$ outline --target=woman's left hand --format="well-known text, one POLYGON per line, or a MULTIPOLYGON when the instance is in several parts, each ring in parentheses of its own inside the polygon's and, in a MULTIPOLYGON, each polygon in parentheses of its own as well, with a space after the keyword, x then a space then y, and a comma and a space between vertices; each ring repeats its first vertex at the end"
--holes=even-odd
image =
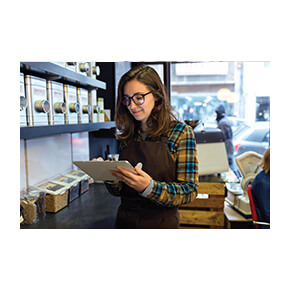
POLYGON ((111 170, 112 175, 118 179, 118 180, 122 181, 132 188, 139 192, 143 192, 147 187, 149 184, 151 180, 151 178, 147 173, 140 169, 137 166, 134 168, 137 173, 138 174, 135 174, 127 170, 120 167, 117 167, 118 170, 111 170))

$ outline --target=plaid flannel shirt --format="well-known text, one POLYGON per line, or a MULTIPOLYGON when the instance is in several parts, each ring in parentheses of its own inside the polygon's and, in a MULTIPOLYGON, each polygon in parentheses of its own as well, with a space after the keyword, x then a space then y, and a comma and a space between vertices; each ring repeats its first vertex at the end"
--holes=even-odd
MULTIPOLYGON (((176 163, 176 181, 171 183, 162 182, 162 181, 153 180, 153 186, 151 192, 145 197, 161 205, 170 207, 188 203, 192 201, 197 196, 198 180, 198 163, 196 151, 196 144, 193 129, 188 125, 178 122, 168 133, 168 147, 172 157, 176 163)), ((116 182, 112 184, 105 183, 110 193, 114 195, 118 196, 122 186, 122 182, 116 182)), ((142 138, 141 135, 138 135, 136 140, 141 142, 142 138)))

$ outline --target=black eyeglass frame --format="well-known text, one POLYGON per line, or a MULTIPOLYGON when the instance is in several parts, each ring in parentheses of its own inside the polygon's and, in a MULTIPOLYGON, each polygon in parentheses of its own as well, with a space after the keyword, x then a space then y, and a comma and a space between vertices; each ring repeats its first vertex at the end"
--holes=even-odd
POLYGON ((125 107, 129 107, 131 104, 132 99, 133 101, 136 105, 142 105, 145 101, 145 96, 153 92, 154 91, 150 91, 150 92, 144 94, 138 93, 134 94, 132 97, 126 96, 124 96, 121 100, 122 105, 127 106, 125 107), (136 97, 137 95, 141 95, 143 99, 142 102, 142 104, 137 104, 135 100, 134 99, 135 95, 136 97), (128 105, 124 104, 124 100, 126 99, 129 99, 129 103, 128 105))

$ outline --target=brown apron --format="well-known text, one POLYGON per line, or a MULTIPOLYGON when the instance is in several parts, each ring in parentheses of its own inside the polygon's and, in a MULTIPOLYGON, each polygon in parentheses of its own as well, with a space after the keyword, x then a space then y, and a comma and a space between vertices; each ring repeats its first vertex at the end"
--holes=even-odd
MULTIPOLYGON (((116 221, 116 228, 144 228, 148 229, 161 228, 179 228, 179 213, 177 207, 168 207, 157 204, 150 200, 142 196, 136 191, 124 183, 121 193, 121 204, 118 210, 116 221)), ((167 143, 167 136, 161 136, 161 142, 141 141, 131 141, 124 149, 120 156, 119 160, 128 160, 134 167, 138 162, 142 162, 143 166, 142 170, 149 174, 154 180, 167 183, 174 182, 176 177, 176 165, 169 151, 167 143)))

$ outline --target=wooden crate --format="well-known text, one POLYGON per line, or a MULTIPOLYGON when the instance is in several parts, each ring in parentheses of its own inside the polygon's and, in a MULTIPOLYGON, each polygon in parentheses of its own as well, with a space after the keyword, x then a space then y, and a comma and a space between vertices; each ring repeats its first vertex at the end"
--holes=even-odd
POLYGON ((199 185, 198 193, 201 198, 197 198, 192 202, 188 204, 183 205, 179 208, 180 218, 180 228, 224 228, 224 204, 225 186, 224 182, 200 182, 199 185))

